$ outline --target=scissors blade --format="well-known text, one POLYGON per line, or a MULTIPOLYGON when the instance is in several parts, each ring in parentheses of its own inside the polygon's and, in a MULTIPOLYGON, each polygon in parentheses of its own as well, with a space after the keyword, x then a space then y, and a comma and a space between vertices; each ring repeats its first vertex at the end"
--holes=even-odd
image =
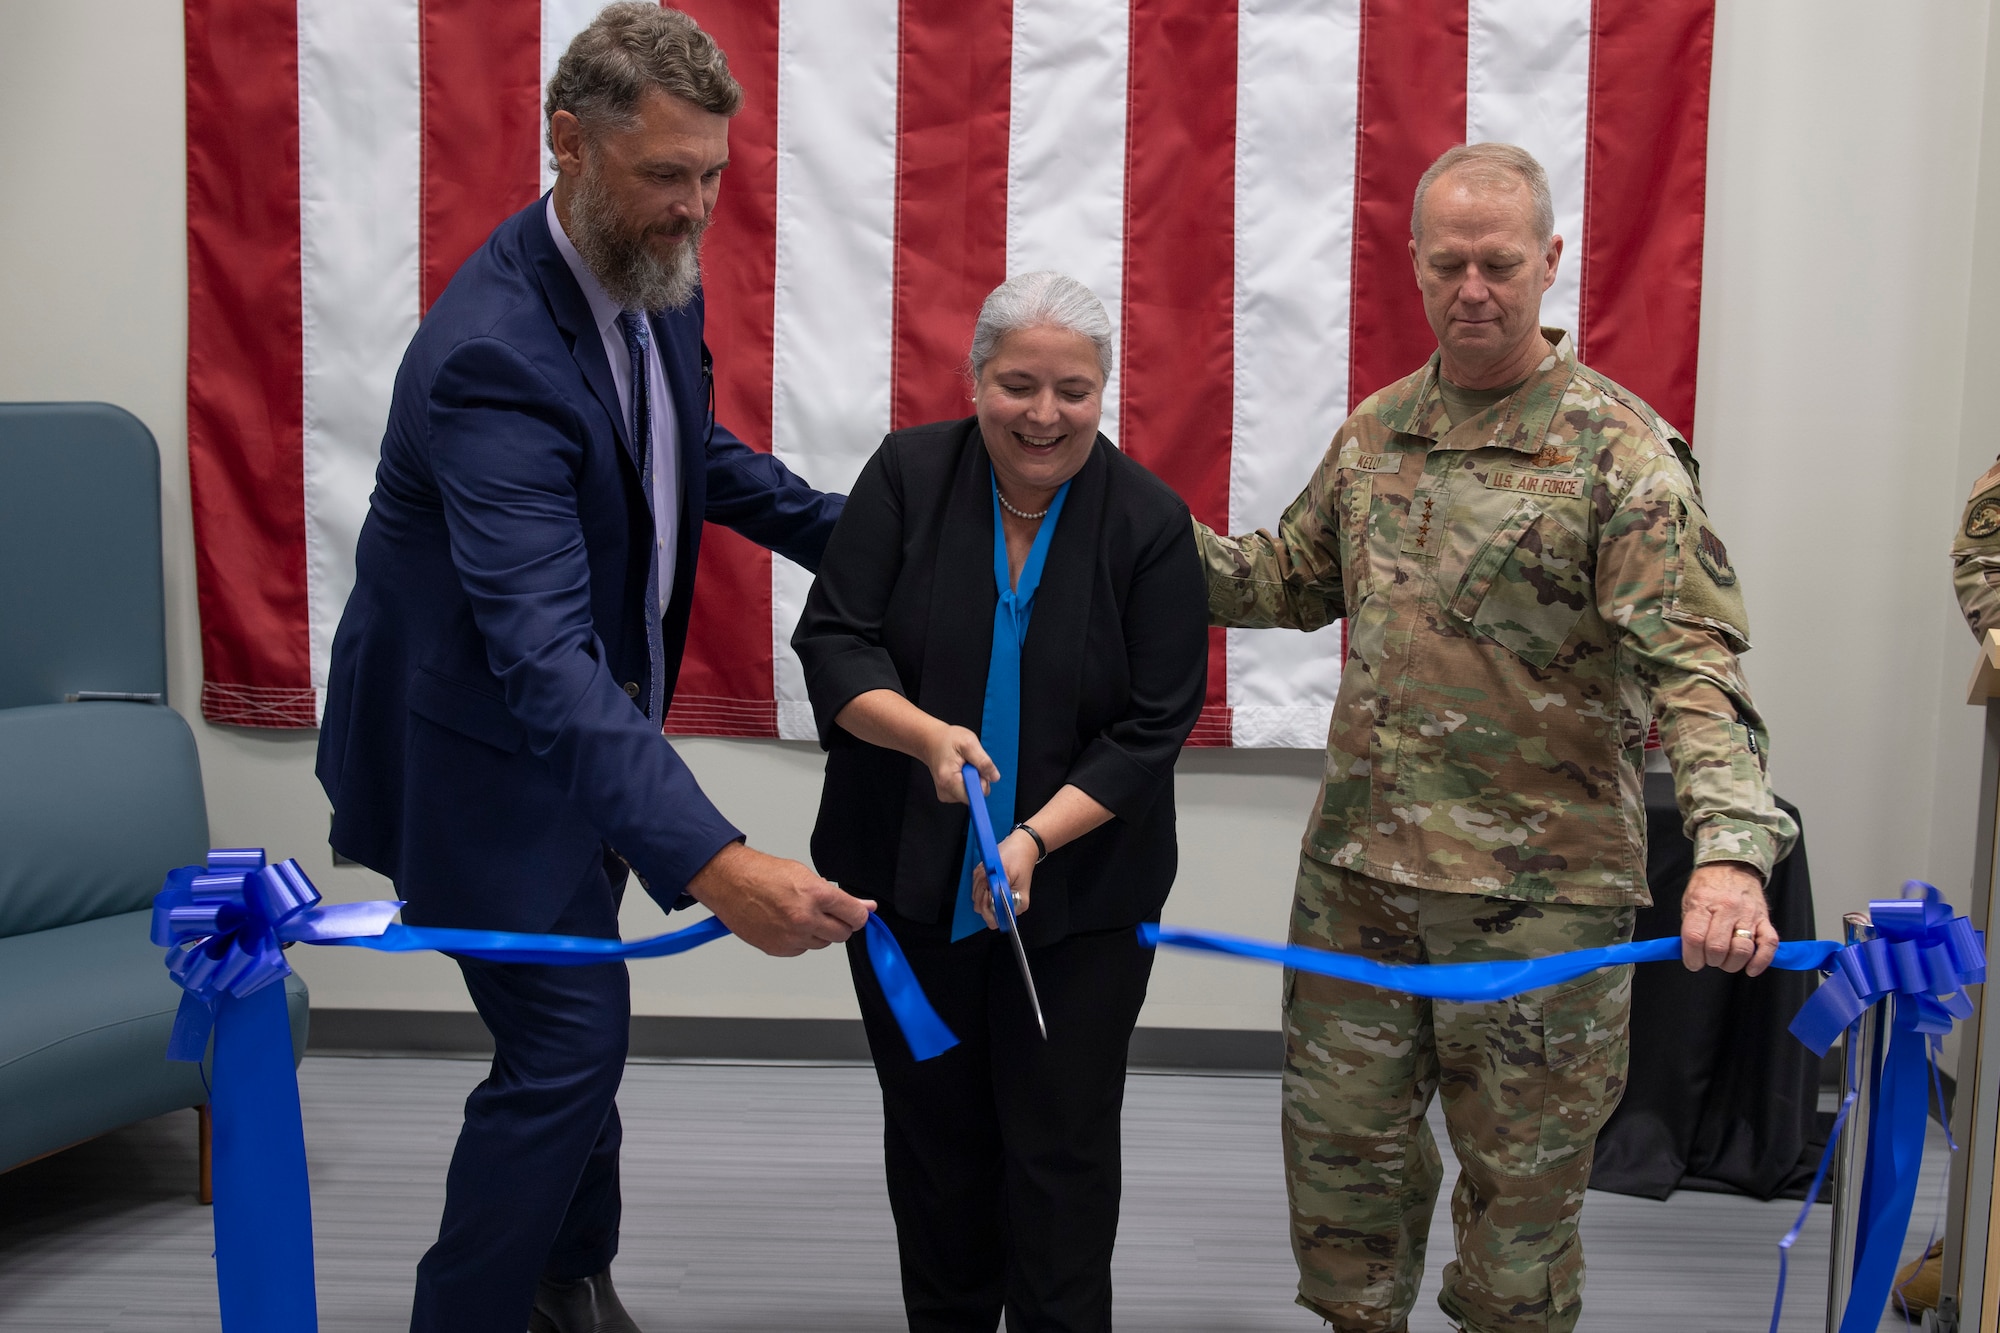
POLYGON ((1022 938, 1018 930, 1012 891, 1006 877, 976 768, 967 763, 961 771, 982 861, 986 867, 990 890, 1001 929, 1008 934, 1036 1024, 1042 1039, 1047 1040, 1046 1024, 1022 938))

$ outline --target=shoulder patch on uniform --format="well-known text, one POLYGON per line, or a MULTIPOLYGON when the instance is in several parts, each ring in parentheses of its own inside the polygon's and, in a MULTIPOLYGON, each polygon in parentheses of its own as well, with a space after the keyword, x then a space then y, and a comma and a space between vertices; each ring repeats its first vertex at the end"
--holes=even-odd
POLYGON ((1729 559, 1727 550, 1710 525, 1704 512, 1690 500, 1683 500, 1675 523, 1679 529, 1679 567, 1671 580, 1669 596, 1663 609, 1666 619, 1705 626, 1720 632, 1731 650, 1741 653, 1749 648, 1749 627, 1739 578, 1729 559))
MULTIPOLYGON (((1695 553, 1700 563, 1719 587, 1731 587, 1737 582, 1737 575, 1730 563, 1725 546, 1706 523, 1699 523, 1695 543, 1695 553)), ((2000 519, 1996 519, 1996 529, 2000 529, 2000 519)))
POLYGON ((2000 497, 1988 497, 1971 506, 1964 522, 1964 536, 1974 539, 1983 539, 2000 532, 2000 497))

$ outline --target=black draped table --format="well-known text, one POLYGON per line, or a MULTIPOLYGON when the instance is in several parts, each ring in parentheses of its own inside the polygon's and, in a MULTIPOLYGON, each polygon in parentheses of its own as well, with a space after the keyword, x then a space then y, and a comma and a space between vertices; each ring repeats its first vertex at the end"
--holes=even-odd
MULTIPOLYGON (((1748 1194, 1758 1198, 1803 1197, 1826 1138, 1817 1109, 1821 1062, 1786 1027, 1818 983, 1817 973, 1769 971, 1755 979, 1708 969, 1691 974, 1675 961, 1637 965, 1633 991, 1630 1073, 1624 1097, 1598 1139, 1591 1188, 1664 1200, 1677 1188, 1748 1194)), ((1647 773, 1648 879, 1654 905, 1638 913, 1635 939, 1678 936, 1683 893, 1692 869, 1693 845, 1684 837, 1669 774, 1647 773)), ((1776 867, 1767 891, 1773 923, 1786 941, 1817 938, 1804 836, 1790 856, 1776 867)), ((1796 820, 1798 809, 1781 798, 1777 803, 1796 820)))

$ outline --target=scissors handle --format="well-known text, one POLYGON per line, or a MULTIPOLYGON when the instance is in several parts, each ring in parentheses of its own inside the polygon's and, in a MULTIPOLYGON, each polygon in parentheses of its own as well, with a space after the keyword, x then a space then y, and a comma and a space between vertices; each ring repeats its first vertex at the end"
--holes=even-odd
POLYGON ((1043 1039, 1047 1040, 1046 1024, 1022 940, 1018 931, 1012 891, 1002 864, 977 769, 967 763, 961 770, 975 835, 982 862, 985 866, 1000 929, 1009 935, 1037 1027, 1043 1039))
POLYGON ((996 905, 996 911, 1002 919, 1002 930, 1012 931, 1014 925, 1013 896, 998 850, 997 841, 981 787, 981 780, 976 768, 969 763, 962 766, 962 779, 966 792, 976 840, 996 905))

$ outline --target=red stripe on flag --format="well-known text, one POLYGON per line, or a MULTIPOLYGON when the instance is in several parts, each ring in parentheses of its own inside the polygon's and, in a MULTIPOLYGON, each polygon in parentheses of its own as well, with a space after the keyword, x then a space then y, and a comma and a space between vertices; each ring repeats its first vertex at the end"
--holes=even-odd
POLYGON ((1006 276, 1007 177, 1011 90, 1012 0, 902 0, 899 39, 897 184, 892 356, 892 429, 968 415, 971 409, 961 373, 980 303, 1006 276))
POLYGON ((1682 432, 1691 432, 1694 419, 1705 208, 1706 153, 1714 14, 1712 0, 1664 0, 1655 4, 1595 4, 1590 89, 1590 130, 1581 283, 1580 352, 1593 367, 1641 396, 1682 432))
POLYGON ((1420 368, 1438 345, 1423 312, 1409 253, 1411 203, 1418 179, 1437 156, 1466 139, 1467 0, 1362 0, 1353 261, 1350 405, 1420 368))
MULTIPOLYGON (((1233 416, 1234 225, 1237 40, 1236 10, 1205 0, 1133 0, 1130 29, 1120 430, 1122 448, 1177 490, 1199 520, 1226 531, 1233 416)), ((1190 744, 1230 744, 1224 632, 1212 630, 1207 701, 1190 744)))
MULTIPOLYGON (((715 359, 717 418, 758 451, 769 451, 772 426, 773 345, 777 188, 776 148, 779 0, 686 0, 680 5, 720 44, 745 94, 745 105, 730 124, 730 158, 713 226, 704 239, 705 336, 715 359)), ((770 737, 776 735, 771 556, 767 550, 719 525, 707 525, 703 532, 687 648, 666 720, 669 733, 770 737)))
POLYGON ((296 7, 293 0, 187 0, 185 11, 189 300, 188 387, 189 464, 203 653, 203 715, 215 723, 309 728, 317 723, 310 671, 304 519, 302 309, 296 7))
POLYGON ((493 227, 537 197, 540 112, 540 0, 423 0, 420 19, 421 119, 420 304, 427 311, 465 260, 486 240, 493 227))

